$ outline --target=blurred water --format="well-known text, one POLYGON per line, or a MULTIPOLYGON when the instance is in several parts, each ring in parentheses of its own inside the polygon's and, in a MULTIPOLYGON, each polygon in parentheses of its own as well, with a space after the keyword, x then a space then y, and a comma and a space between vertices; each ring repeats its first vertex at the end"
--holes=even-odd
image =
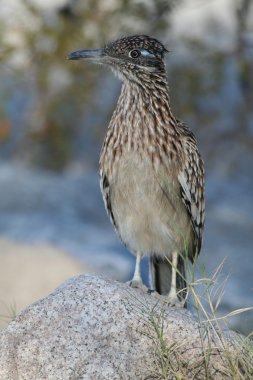
POLYGON ((0 165, 0 186, 1 190, 0 205, 0 234, 16 240, 41 243, 50 242, 77 256, 97 269, 112 275, 117 279, 126 279, 129 275, 131 259, 125 258, 126 254, 124 247, 120 246, 107 220, 99 190, 98 176, 94 173, 56 175, 46 172, 38 172, 21 167, 6 165, 0 165))

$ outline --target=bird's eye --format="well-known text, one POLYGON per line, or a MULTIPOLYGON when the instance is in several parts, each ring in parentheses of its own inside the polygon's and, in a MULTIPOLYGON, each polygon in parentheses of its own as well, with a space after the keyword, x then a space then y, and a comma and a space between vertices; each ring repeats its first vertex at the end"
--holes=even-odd
POLYGON ((129 52, 129 56, 132 58, 138 58, 141 54, 141 52, 140 51, 135 49, 136 50, 132 50, 129 52))

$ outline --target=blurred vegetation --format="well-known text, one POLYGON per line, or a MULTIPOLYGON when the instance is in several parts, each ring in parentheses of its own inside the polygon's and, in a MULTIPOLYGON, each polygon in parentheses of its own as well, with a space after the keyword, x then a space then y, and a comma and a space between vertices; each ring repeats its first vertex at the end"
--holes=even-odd
POLYGON ((55 170, 62 170, 76 158, 90 165, 97 161, 97 155, 93 155, 94 161, 87 162, 93 151, 98 151, 119 90, 119 84, 113 77, 88 65, 66 61, 66 57, 69 52, 79 48, 102 46, 106 42, 127 34, 142 33, 156 36, 168 45, 173 44, 173 53, 168 56, 170 84, 173 93, 172 102, 177 114, 193 126, 200 126, 200 140, 204 135, 209 137, 208 148, 212 154, 211 141, 215 144, 220 137, 232 138, 236 135, 252 149, 253 128, 252 123, 253 85, 252 42, 245 39, 246 34, 250 28, 248 24, 249 9, 253 3, 249 0, 243 0, 234 10, 237 28, 232 51, 222 51, 219 47, 212 49, 200 41, 187 39, 180 41, 170 40, 170 23, 172 11, 184 2, 157 0, 144 1, 124 0, 106 2, 101 0, 70 0, 48 8, 33 0, 23 0, 22 2, 12 1, 7 7, 7 16, 3 13, 0 28, 0 79, 1 83, 0 96, 0 157, 24 160, 29 163, 55 170), (189 54, 177 57, 177 43, 183 44, 189 54), (234 80, 235 92, 231 93, 230 88, 231 80, 234 80))

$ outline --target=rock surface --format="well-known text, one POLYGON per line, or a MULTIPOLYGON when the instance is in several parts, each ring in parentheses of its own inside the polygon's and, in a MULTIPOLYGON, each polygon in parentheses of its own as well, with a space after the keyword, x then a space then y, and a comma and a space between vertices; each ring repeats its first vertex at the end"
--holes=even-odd
MULTIPOLYGON (((194 378, 203 379, 202 349, 198 324, 190 312, 184 309, 172 308, 165 304, 164 299, 156 294, 149 294, 137 289, 132 289, 128 285, 88 274, 75 277, 67 281, 47 297, 29 306, 0 334, 0 380, 89 380, 160 379, 162 374, 161 361, 170 369, 170 360, 176 359, 173 353, 177 352, 177 356, 184 365, 184 370, 199 373, 194 378)), ((227 379, 223 372, 224 361, 220 360, 217 349, 213 349, 209 364, 214 379, 227 379)), ((205 344, 218 345, 218 341, 210 330, 205 344)), ((227 334, 224 343, 233 350, 233 334, 227 334)), ((168 370, 168 378, 173 378, 168 370)))

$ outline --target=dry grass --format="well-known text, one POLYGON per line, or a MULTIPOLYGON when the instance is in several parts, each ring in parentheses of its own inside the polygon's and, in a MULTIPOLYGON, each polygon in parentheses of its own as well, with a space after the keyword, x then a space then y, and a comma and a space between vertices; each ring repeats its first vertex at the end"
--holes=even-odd
POLYGON ((4 314, 0 314, 0 330, 9 323, 15 318, 17 314, 16 310, 16 306, 15 303, 8 305, 2 302, 3 306, 3 310, 7 310, 6 311, 4 314))
POLYGON ((236 334, 233 343, 228 347, 227 333, 225 328, 230 318, 236 315, 252 309, 250 308, 239 309, 222 316, 217 316, 219 308, 223 296, 226 280, 219 283, 219 276, 222 270, 223 262, 211 276, 207 276, 204 270, 202 279, 196 279, 196 264, 193 265, 187 264, 188 303, 191 302, 195 312, 199 327, 201 344, 201 354, 195 355, 193 360, 186 360, 183 354, 185 347, 185 342, 168 342, 164 334, 164 319, 165 308, 160 309, 162 304, 158 303, 152 308, 148 302, 145 303, 136 297, 133 303, 133 308, 145 327, 140 333, 147 335, 152 342, 153 352, 153 361, 151 367, 146 369, 149 374, 145 379, 162 380, 174 379, 179 380, 187 380, 198 379, 203 380, 222 379, 245 380, 253 380, 253 343, 252 339, 253 333, 246 337, 236 334), (199 295, 198 286, 204 287, 203 295, 199 295), (214 362, 219 363, 218 367, 214 369, 214 362))

